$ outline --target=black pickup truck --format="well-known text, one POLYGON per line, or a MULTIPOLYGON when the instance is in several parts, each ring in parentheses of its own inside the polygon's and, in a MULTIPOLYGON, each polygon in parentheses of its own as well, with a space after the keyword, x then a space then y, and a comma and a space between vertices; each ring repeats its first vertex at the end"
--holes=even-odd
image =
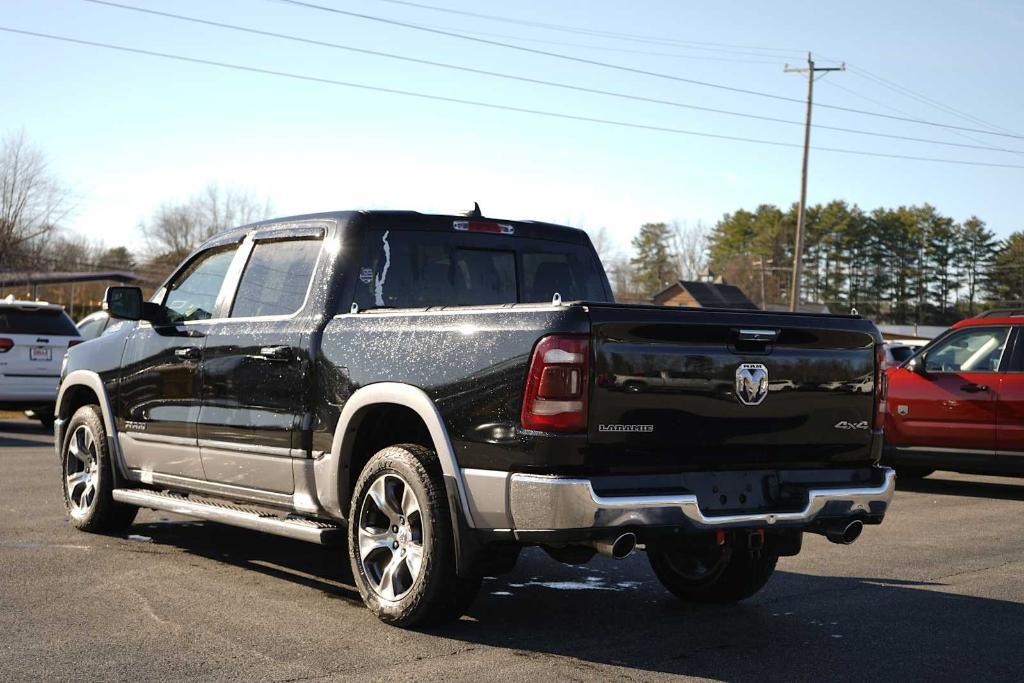
POLYGON ((880 524, 894 492, 894 472, 879 467, 884 406, 881 339, 873 324, 854 316, 825 316, 616 304, 588 236, 579 230, 544 223, 371 210, 317 214, 262 222, 215 236, 189 257, 148 302, 137 288, 111 287, 104 302, 118 329, 69 350, 61 373, 55 435, 69 517, 80 530, 114 532, 129 526, 139 508, 152 508, 348 549, 355 581, 369 609, 389 623, 406 626, 458 616, 469 606, 484 576, 510 570, 523 546, 539 546, 560 562, 585 563, 598 552, 618 559, 642 548, 666 589, 685 600, 729 603, 750 596, 766 584, 779 557, 798 554, 804 531, 851 544, 865 524, 880 524))

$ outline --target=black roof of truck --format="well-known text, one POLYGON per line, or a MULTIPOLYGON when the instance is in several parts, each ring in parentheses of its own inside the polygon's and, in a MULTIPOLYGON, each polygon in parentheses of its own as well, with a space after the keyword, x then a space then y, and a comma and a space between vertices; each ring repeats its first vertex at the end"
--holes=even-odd
POLYGON ((407 230, 450 230, 454 221, 476 221, 506 224, 515 227, 515 237, 541 239, 582 244, 589 244, 589 236, 581 229, 544 222, 525 220, 516 220, 483 216, 429 214, 412 211, 384 210, 362 210, 358 211, 331 211, 273 218, 246 225, 219 233, 208 240, 204 246, 242 235, 257 227, 278 225, 288 223, 322 220, 336 221, 340 224, 347 224, 363 219, 366 228, 387 228, 407 230))

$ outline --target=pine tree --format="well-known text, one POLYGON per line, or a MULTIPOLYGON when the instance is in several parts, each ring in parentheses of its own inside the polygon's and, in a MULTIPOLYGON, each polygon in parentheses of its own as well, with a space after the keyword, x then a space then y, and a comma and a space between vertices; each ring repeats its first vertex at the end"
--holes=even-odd
POLYGON ((992 297, 991 303, 996 307, 1019 307, 1024 306, 1024 231, 1019 231, 1010 235, 1004 242, 989 269, 988 284, 992 297))
POLYGON ((999 243, 994 233, 986 228, 986 223, 974 215, 962 223, 960 232, 961 244, 960 254, 961 274, 966 291, 967 301, 966 316, 975 316, 977 302, 983 299, 987 288, 986 278, 999 247, 999 243))
POLYGON ((645 223, 631 242, 636 254, 630 261, 634 268, 636 286, 644 296, 651 296, 666 287, 679 277, 675 269, 675 256, 670 250, 672 236, 669 226, 663 223, 645 223))

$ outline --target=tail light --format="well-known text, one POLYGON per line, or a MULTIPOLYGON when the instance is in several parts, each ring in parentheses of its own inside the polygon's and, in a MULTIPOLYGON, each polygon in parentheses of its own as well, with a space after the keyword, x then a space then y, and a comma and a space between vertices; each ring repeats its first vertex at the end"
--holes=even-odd
POLYGON ((75 346, 84 342, 86 340, 80 339, 73 339, 68 341, 68 347, 69 349, 74 346, 75 346))
POLYGON ((9 338, 0 338, 0 353, 5 353, 9 351, 15 345, 13 340, 9 338))
POLYGON ((875 380, 874 384, 875 394, 875 410, 873 424, 874 429, 880 429, 884 426, 885 415, 887 411, 887 389, 886 360, 885 346, 878 343, 875 347, 875 380))
POLYGON ((586 430, 588 409, 587 403, 589 352, 589 339, 585 336, 553 335, 542 338, 535 347, 527 379, 521 415, 522 428, 530 430, 564 432, 581 432, 586 430))

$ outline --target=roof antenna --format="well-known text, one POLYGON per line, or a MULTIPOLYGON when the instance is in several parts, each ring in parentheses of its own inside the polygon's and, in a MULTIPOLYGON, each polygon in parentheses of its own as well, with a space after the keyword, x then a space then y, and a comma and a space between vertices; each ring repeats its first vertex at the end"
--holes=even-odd
POLYGON ((465 213, 464 215, 469 218, 478 219, 483 218, 481 210, 478 203, 474 201, 474 208, 470 211, 465 213))

